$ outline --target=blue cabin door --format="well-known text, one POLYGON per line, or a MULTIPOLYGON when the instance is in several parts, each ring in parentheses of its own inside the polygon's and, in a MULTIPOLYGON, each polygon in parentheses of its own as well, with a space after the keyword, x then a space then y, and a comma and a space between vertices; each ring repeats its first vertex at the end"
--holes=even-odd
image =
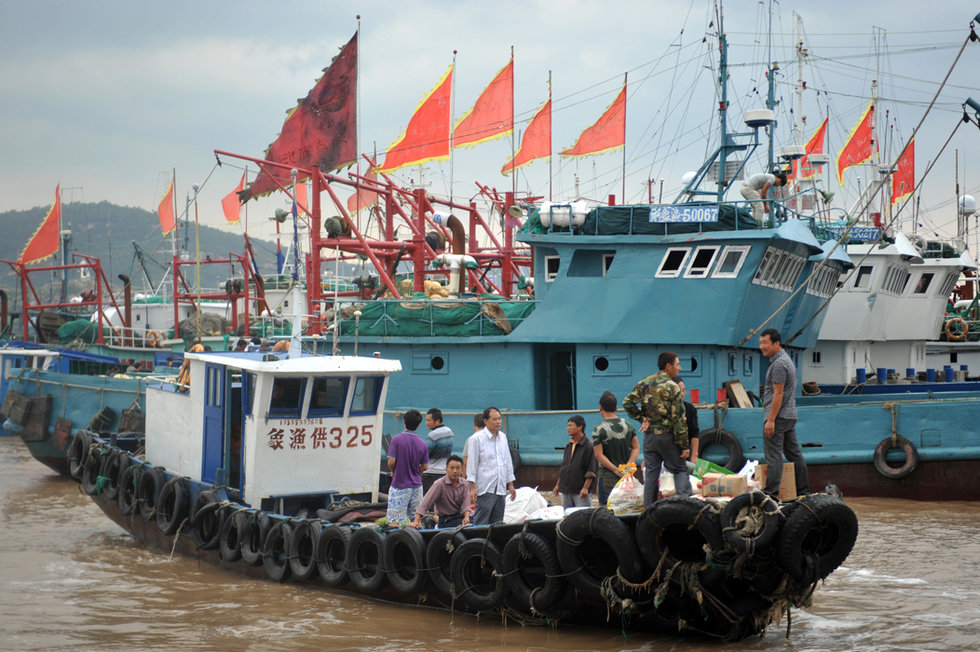
POLYGON ((226 371, 225 366, 207 364, 205 375, 204 426, 204 442, 202 476, 203 482, 215 482, 217 469, 224 466, 223 462, 225 449, 224 440, 225 423, 226 371))

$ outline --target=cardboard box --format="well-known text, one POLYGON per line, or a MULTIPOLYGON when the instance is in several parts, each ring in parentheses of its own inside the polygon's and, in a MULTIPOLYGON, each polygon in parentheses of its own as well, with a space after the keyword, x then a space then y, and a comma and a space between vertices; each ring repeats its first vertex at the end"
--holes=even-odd
MULTIPOLYGON (((797 496, 794 464, 786 461, 783 465, 783 471, 778 496, 779 500, 794 500, 797 496)), ((761 489, 765 489, 767 477, 767 464, 759 464, 756 469, 754 477, 760 484, 761 489)))
POLYGON ((694 474, 699 478, 703 478, 706 473, 728 474, 732 474, 733 472, 725 468, 713 463, 708 460, 700 457, 695 464, 695 469, 694 474))
POLYGON ((743 476, 734 474, 706 473, 702 479, 702 496, 735 496, 747 492, 747 478, 743 476))

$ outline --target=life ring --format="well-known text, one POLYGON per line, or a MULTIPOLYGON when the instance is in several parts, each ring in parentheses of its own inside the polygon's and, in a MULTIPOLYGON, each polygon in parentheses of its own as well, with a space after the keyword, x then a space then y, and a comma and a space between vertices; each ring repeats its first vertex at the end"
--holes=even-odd
POLYGON ((293 527, 287 543, 287 549, 291 573, 298 580, 310 580, 317 572, 316 548, 322 528, 320 521, 304 519, 293 527))
POLYGON ((189 512, 190 490, 186 479, 175 476, 167 480, 159 490, 156 501, 156 521, 158 529, 165 535, 172 535, 176 533, 187 517, 189 512))
POLYGON ((966 339, 969 329, 969 325, 967 321, 961 317, 953 317, 945 322, 944 329, 946 336, 949 341, 961 341, 966 339))
POLYGON ((101 494, 103 499, 108 502, 117 502, 119 491, 119 482, 123 472, 130 465, 129 454, 125 451, 117 449, 104 458, 100 474, 105 480, 101 494))
POLYGON ((346 564, 346 556, 351 537, 351 528, 344 526, 331 525, 325 527, 321 530, 316 550, 317 567, 321 577, 327 585, 337 587, 347 583, 349 579, 346 564))
POLYGON ((916 447, 910 440, 900 435, 894 435, 894 442, 892 437, 886 437, 876 447, 873 458, 875 468, 885 477, 891 479, 901 479, 911 474, 917 466, 919 457, 916 447), (894 449, 904 451, 905 455, 904 463, 900 466, 896 467, 889 464, 887 458, 888 452, 894 449))
POLYGON ((384 537, 383 558, 383 566, 387 573, 388 582, 399 592, 408 595, 420 593, 423 589, 427 578, 425 570, 425 545, 422 535, 414 528, 408 527, 392 531, 384 537))
POLYGON ((151 330, 146 332, 145 339, 145 346, 152 348, 158 348, 162 347, 164 336, 162 332, 151 330))
POLYGON ((706 430, 702 430, 699 435, 699 457, 705 457, 704 452, 711 446, 717 444, 723 446, 728 451, 728 459, 723 463, 718 464, 734 472, 738 472, 745 463, 745 459, 741 446, 736 438, 728 431, 716 428, 711 428, 706 430))
POLYGON ((130 515, 137 511, 138 507, 138 488, 141 472, 141 466, 137 464, 132 464, 122 471, 119 481, 119 488, 117 501, 120 511, 123 515, 130 515))
POLYGON ((137 500, 141 516, 147 521, 155 520, 156 514, 156 502, 159 491, 167 479, 164 467, 153 467, 144 471, 140 474, 139 481, 137 488, 137 500))
POLYGON ((855 514, 840 498, 826 494, 813 494, 802 499, 782 528, 777 545, 777 559, 781 568, 794 580, 809 583, 825 578, 847 558, 857 538, 858 524, 855 514))
POLYGON ((704 563, 706 555, 704 548, 707 544, 712 551, 721 551, 725 547, 718 515, 709 505, 695 498, 679 496, 673 496, 658 500, 643 512, 636 525, 636 542, 642 557, 651 568, 660 567, 662 558, 666 557, 669 563, 683 562, 694 563, 704 563))
POLYGON ((464 542, 455 549, 451 559, 451 573, 454 597, 459 598, 472 610, 478 612, 495 610, 501 606, 507 594, 507 586, 501 575, 502 563, 501 555, 497 547, 486 538, 474 538, 464 542))
POLYGON ((82 477, 83 464, 87 456, 92 442, 91 435, 87 430, 79 430, 74 433, 68 447, 66 455, 69 463, 69 473, 72 478, 80 482, 82 477))
POLYGON ((265 537, 271 525, 271 520, 268 514, 262 511, 251 513, 245 521, 244 526, 240 532, 240 539, 239 544, 242 559, 247 565, 256 566, 262 564, 262 548, 265 537))
POLYGON ((96 496, 101 490, 104 480, 100 482, 101 472, 103 464, 104 456, 108 454, 108 449, 101 446, 92 446, 82 465, 82 470, 81 485, 86 494, 90 496, 96 496))
POLYGON ((721 530, 727 544, 736 551, 748 553, 751 558, 758 551, 764 550, 773 543, 780 527, 779 505, 776 501, 761 491, 752 491, 735 496, 723 509, 720 516, 721 530))
POLYGON ((380 590, 385 584, 385 574, 383 568, 383 537, 376 527, 370 525, 356 529, 351 536, 345 560, 350 582, 357 589, 364 592, 372 592, 380 590))
POLYGON ((625 524, 606 508, 577 510, 558 522, 556 528, 557 538, 556 542, 557 556, 563 572, 567 574, 570 583, 591 598, 601 599, 602 583, 608 577, 617 575, 632 583, 642 583, 646 578, 644 564, 631 534, 625 524), (597 553, 592 543, 597 541, 609 549, 597 553), (582 554, 585 549, 590 550, 589 554, 582 554))
POLYGON ((231 562, 235 562, 241 558, 241 545, 242 537, 248 518, 247 512, 243 509, 235 509, 231 514, 226 517, 222 525, 219 537, 219 554, 224 561, 231 562))
POLYGON ((452 556, 458 546, 466 541, 465 535, 456 530, 446 529, 437 532, 429 542, 426 548, 426 558, 429 580, 438 590, 447 595, 452 592, 451 563, 452 556))
POLYGON ((193 505, 190 521, 190 531, 198 549, 208 550, 218 547, 224 519, 227 515, 227 510, 223 509, 223 504, 215 493, 209 491, 199 493, 193 505))
POLYGON ((289 579, 291 571, 291 566, 289 562, 287 545, 293 528, 287 520, 279 520, 269 530, 264 540, 262 548, 262 565, 269 578, 277 582, 283 582, 289 579))
POLYGON ((530 612, 543 612, 556 603, 564 594, 567 584, 553 546, 543 537, 534 533, 525 531, 512 536, 504 547, 502 558, 502 569, 508 589, 517 605, 530 612))

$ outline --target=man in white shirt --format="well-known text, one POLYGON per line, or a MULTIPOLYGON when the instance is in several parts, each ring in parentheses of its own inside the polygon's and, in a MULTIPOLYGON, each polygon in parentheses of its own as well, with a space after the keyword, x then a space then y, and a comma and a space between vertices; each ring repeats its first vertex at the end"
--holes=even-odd
POLYGON ((754 219, 758 222, 762 222, 764 214, 770 213, 769 191, 772 186, 781 187, 786 185, 787 181, 786 175, 782 173, 773 174, 763 173, 758 173, 749 177, 740 188, 740 192, 745 199, 750 200, 754 219))
POLYGON ((502 420, 499 410, 494 407, 488 407, 483 414, 485 425, 484 429, 474 434, 468 444, 467 479, 470 490, 470 501, 476 505, 472 520, 474 525, 496 523, 502 521, 505 510, 505 495, 509 493, 511 500, 517 499, 514 484, 515 476, 506 434, 500 430, 502 420))

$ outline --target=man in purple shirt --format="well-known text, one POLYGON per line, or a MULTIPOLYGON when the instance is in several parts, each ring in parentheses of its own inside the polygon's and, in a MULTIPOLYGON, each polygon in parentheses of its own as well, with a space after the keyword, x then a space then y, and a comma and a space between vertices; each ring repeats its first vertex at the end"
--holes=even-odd
POLYGON ((450 455, 446 465, 446 474, 434 482, 425 494, 421 504, 416 511, 414 520, 411 525, 417 528, 421 527, 421 517, 432 508, 438 518, 437 528, 443 529, 469 525, 469 518, 470 510, 468 485, 461 481, 463 460, 457 455, 450 455))
POLYGON ((413 409, 405 413, 403 419, 405 430, 394 437, 389 445, 387 462, 392 474, 391 487, 389 491, 386 519, 390 525, 396 525, 408 520, 408 515, 416 511, 422 500, 422 482, 421 475, 428 467, 428 446, 415 432, 422 420, 421 412, 413 409))

